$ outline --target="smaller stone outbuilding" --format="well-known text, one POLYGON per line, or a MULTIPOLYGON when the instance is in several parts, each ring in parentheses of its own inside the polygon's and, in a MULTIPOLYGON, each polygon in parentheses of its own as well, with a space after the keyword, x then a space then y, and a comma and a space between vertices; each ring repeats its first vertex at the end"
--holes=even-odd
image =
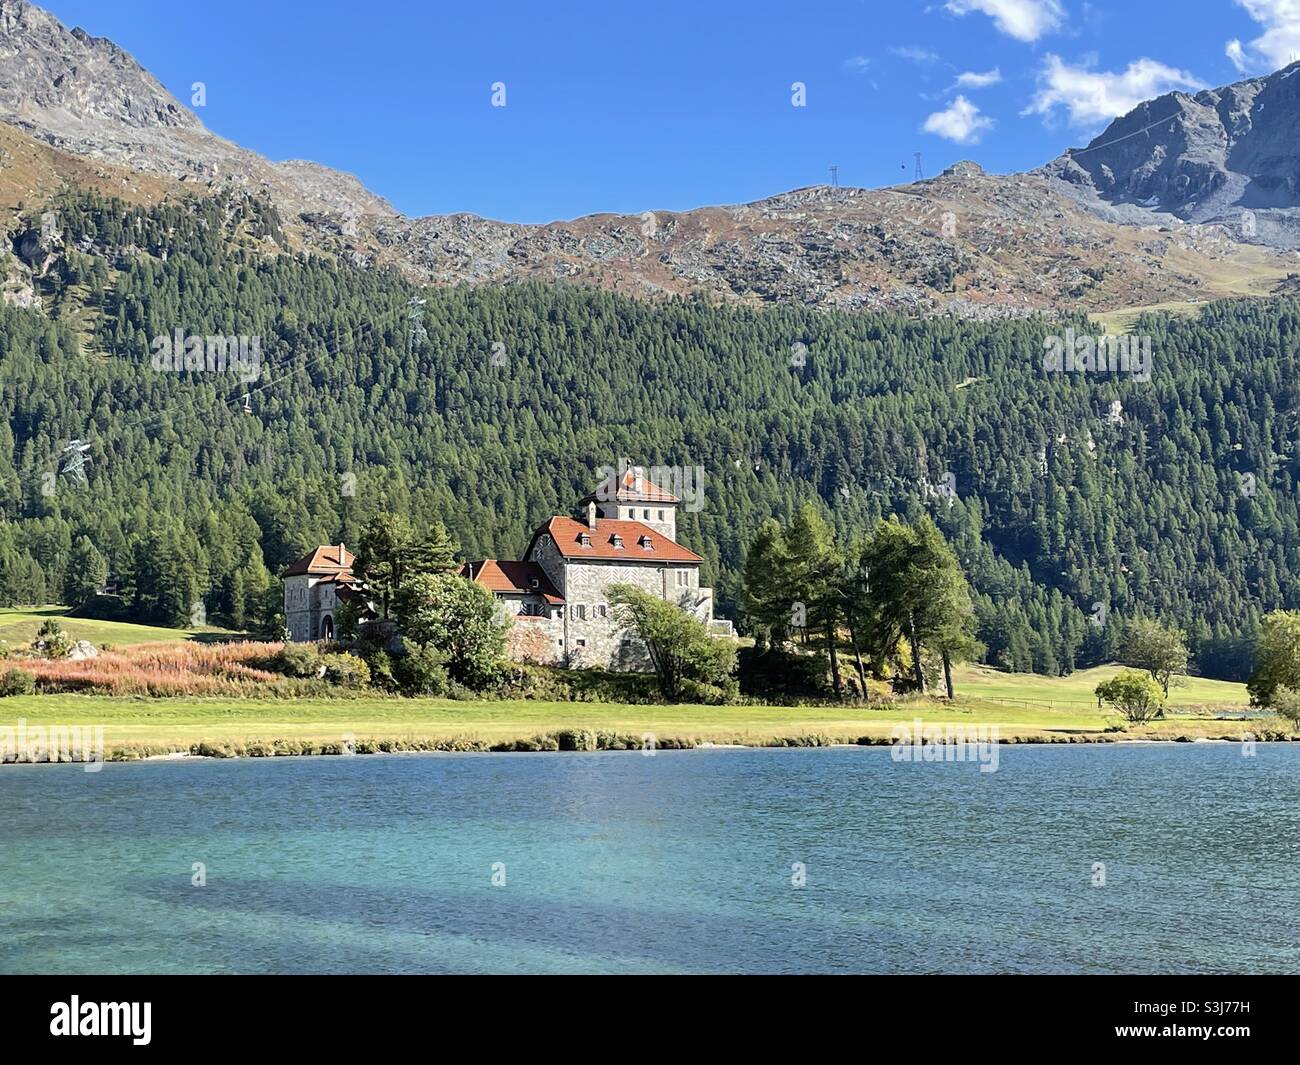
POLYGON ((292 642, 333 641, 336 632, 335 613, 344 602, 356 603, 359 620, 373 619, 375 615, 361 583, 352 573, 355 557, 343 544, 321 546, 294 562, 284 573, 284 611, 286 627, 292 642))

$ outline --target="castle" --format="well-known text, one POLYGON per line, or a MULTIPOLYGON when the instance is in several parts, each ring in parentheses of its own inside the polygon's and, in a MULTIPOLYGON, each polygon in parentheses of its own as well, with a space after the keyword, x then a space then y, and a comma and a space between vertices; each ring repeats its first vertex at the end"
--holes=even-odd
MULTIPOLYGON (((514 660, 630 671, 646 671, 651 667, 644 644, 615 621, 607 590, 614 584, 630 584, 676 605, 704 622, 714 635, 731 636, 731 622, 713 617, 713 589, 700 586, 701 557, 675 541, 679 498, 652 482, 642 468, 625 464, 623 474, 612 474, 598 489, 578 502, 581 517, 553 516, 534 531, 522 561, 487 559, 465 563, 460 573, 490 590, 511 622, 508 654, 514 660)), ((342 545, 322 547, 294 563, 285 573, 285 621, 293 640, 331 639, 334 633, 333 610, 348 598, 368 606, 352 570, 353 556, 342 545)))
POLYGON ((507 562, 491 559, 467 563, 461 573, 493 591, 511 617, 510 654, 516 659, 618 670, 647 670, 650 664, 643 644, 615 622, 607 591, 613 584, 630 584, 681 607, 704 622, 717 635, 731 635, 731 623, 713 618, 713 589, 700 586, 701 557, 676 542, 677 509, 682 500, 650 481, 642 468, 625 465, 622 475, 612 475, 593 493, 578 502, 584 518, 551 517, 534 532, 523 560, 507 562))

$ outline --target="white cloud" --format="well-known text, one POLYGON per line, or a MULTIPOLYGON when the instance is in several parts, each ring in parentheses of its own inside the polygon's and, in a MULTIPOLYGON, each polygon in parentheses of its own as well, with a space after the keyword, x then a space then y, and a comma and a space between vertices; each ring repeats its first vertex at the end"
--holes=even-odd
POLYGON ((954 88, 980 89, 1001 83, 1003 79, 999 67, 983 73, 975 72, 965 72, 959 75, 955 83, 954 88))
POLYGON ((918 47, 893 47, 889 49, 892 54, 916 63, 930 63, 935 62, 940 58, 938 54, 932 51, 918 47))
POLYGON ((992 18, 998 30, 1018 40, 1032 42, 1059 28, 1065 22, 1065 13, 1060 0, 947 0, 946 6, 949 11, 957 15, 965 15, 974 12, 980 12, 992 18))
POLYGON ((977 144, 985 132, 994 126, 993 120, 981 114, 980 109, 960 94, 947 109, 931 114, 926 120, 923 126, 924 131, 953 141, 960 144, 977 144))
POLYGON ((1232 39, 1225 45, 1225 53, 1234 65, 1239 73, 1245 74, 1250 72, 1249 64, 1246 59, 1244 47, 1239 39, 1232 39))
POLYGON ((1066 63, 1054 54, 1048 54, 1039 76, 1039 90, 1030 105, 1022 114, 1052 115, 1058 106, 1066 108, 1071 125, 1088 126, 1124 115, 1143 102, 1173 90, 1200 90, 1205 86, 1189 72, 1179 70, 1147 58, 1134 60, 1123 73, 1093 71, 1088 63, 1075 66, 1066 63))
POLYGON ((1300 0, 1235 0, 1265 31, 1246 47, 1236 38, 1226 43, 1225 52, 1242 74, 1267 72, 1289 65, 1293 60, 1300 57, 1300 0))
POLYGON ((845 60, 843 65, 845 70, 850 72, 861 73, 865 72, 869 67, 871 63, 870 59, 859 55, 851 57, 845 60))

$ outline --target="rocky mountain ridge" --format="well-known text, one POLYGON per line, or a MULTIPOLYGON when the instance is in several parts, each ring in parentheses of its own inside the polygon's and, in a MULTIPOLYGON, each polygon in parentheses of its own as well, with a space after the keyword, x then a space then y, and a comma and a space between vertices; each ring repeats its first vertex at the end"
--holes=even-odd
POLYGON ((1294 134, 1300 121, 1300 62, 1273 73, 1193 95, 1176 91, 1147 102, 1115 121, 1087 147, 1070 151, 1044 169, 1045 174, 1061 182, 1080 204, 1109 219, 1133 224, 1171 217, 1190 223, 1223 223, 1241 240, 1284 250, 1300 250, 1300 143, 1294 134))
MULTIPOLYGON (((114 43, 65 26, 26 0, 0 0, 0 124, 0 190, 14 218, 20 201, 30 212, 62 180, 147 199, 230 188, 267 197, 278 207, 292 245, 335 255, 362 266, 392 265, 419 284, 506 283, 530 279, 593 285, 646 298, 690 294, 755 305, 777 302, 984 318, 1071 307, 1094 310, 1199 301, 1228 293, 1242 275, 1277 282, 1289 265, 1262 249, 1249 249, 1246 264, 1234 225, 1188 224, 1211 220, 1127 202, 1140 194, 1178 186, 1170 174, 1198 175, 1191 163, 1171 171, 1129 137, 1122 146, 1093 147, 1032 174, 992 175, 966 162, 933 179, 887 189, 809 187, 740 205, 626 215, 597 215, 546 225, 513 224, 462 214, 406 219, 352 176, 306 161, 271 162, 211 132, 136 61, 114 43), (1111 165, 1131 156, 1136 170, 1121 183, 1111 165)), ((1228 96, 1230 114, 1243 110, 1247 90, 1228 96)), ((1136 128, 1144 119, 1136 112, 1120 122, 1136 128)), ((1274 99, 1263 86, 1251 98, 1274 99)))

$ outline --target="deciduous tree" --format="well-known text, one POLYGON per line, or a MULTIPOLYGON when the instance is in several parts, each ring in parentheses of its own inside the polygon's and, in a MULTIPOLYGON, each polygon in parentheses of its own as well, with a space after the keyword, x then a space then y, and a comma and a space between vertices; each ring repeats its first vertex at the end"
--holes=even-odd
POLYGON ((1128 622, 1124 629, 1122 659, 1123 664, 1146 670, 1161 686, 1164 696, 1168 697, 1171 678, 1186 673, 1189 657, 1185 633, 1151 620, 1138 619, 1128 622))
POLYGON ((1165 701, 1164 694, 1159 684, 1147 673, 1134 670, 1126 670, 1096 687, 1095 693, 1099 699, 1113 706, 1130 722, 1143 723, 1161 715, 1165 701))
POLYGON ((1277 611, 1263 618, 1255 653, 1255 669, 1247 685, 1252 702, 1265 707, 1272 706, 1279 688, 1300 690, 1300 611, 1277 611))
POLYGON ((481 585, 454 574, 425 572, 405 579, 397 598, 396 610, 403 637, 424 648, 430 648, 446 655, 447 668, 453 679, 474 688, 487 687, 497 678, 505 649, 508 621, 499 613, 494 595, 481 585))
POLYGON ((637 635, 646 647, 661 691, 665 699, 679 700, 692 682, 718 690, 719 695, 726 694, 736 667, 736 649, 734 641, 711 638, 704 623, 678 607, 627 583, 609 586, 608 595, 617 621, 637 635))

